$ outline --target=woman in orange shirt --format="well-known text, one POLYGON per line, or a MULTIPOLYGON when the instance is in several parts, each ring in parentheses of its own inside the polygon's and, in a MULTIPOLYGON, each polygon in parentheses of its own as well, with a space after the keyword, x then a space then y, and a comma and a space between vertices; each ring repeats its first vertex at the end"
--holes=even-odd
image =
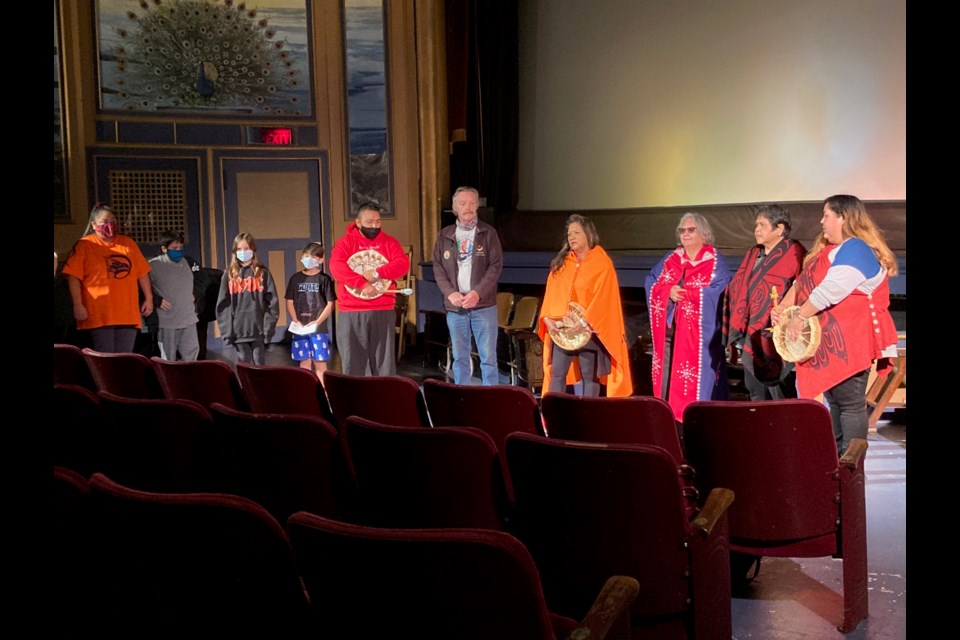
POLYGON ((98 203, 92 209, 86 233, 74 246, 63 269, 73 304, 73 313, 79 330, 90 330, 93 350, 104 352, 132 352, 142 318, 153 313, 153 297, 149 274, 150 268, 137 245, 131 238, 119 234, 116 216, 110 207, 98 203), (138 293, 143 292, 144 302, 140 303, 138 293))

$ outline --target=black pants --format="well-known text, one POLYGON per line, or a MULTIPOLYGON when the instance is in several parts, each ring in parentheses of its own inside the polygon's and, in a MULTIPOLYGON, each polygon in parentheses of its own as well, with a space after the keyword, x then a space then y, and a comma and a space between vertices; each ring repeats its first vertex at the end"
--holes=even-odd
POLYGON ((796 382, 796 376, 793 364, 784 362, 779 379, 776 383, 769 384, 759 381, 754 374, 753 356, 744 349, 740 354, 744 372, 744 383, 749 393, 751 401, 778 400, 797 397, 796 382))
POLYGON ((576 351, 568 352, 553 344, 551 358, 551 374, 548 388, 548 392, 564 392, 566 388, 566 379, 567 373, 573 361, 578 360, 583 388, 583 397, 599 397, 601 385, 598 378, 602 364, 600 361, 603 355, 600 351, 601 347, 595 342, 595 337, 591 337, 590 341, 582 348, 576 351))
POLYGON ((96 351, 106 353, 132 353, 137 338, 138 328, 132 325, 109 325, 90 330, 92 348, 96 351))

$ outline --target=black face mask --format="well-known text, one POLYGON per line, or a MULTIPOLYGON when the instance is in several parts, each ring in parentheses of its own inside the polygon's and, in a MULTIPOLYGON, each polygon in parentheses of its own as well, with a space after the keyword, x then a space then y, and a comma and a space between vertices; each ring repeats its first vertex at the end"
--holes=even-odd
POLYGON ((368 239, 371 240, 375 239, 380 233, 381 229, 377 227, 372 228, 364 227, 359 227, 360 232, 368 239))

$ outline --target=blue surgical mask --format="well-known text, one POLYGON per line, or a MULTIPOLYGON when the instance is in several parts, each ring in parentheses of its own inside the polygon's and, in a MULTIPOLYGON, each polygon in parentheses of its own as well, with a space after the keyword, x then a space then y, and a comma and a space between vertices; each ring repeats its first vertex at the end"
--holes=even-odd
POLYGON ((247 249, 249 250, 236 250, 236 257, 241 263, 251 261, 254 255, 254 251, 247 249))
POLYGON ((300 260, 305 269, 309 270, 317 268, 320 266, 320 261, 315 258, 311 256, 305 256, 300 260))
POLYGON ((183 257, 183 249, 170 249, 168 248, 166 252, 167 257, 175 263, 179 263, 183 257))

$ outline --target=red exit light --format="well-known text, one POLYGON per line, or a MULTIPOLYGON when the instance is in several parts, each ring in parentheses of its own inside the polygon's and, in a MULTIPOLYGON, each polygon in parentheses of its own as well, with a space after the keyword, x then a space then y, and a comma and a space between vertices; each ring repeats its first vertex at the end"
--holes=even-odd
POLYGON ((273 145, 289 145, 293 144, 292 135, 292 129, 288 128, 259 128, 259 143, 273 145))

